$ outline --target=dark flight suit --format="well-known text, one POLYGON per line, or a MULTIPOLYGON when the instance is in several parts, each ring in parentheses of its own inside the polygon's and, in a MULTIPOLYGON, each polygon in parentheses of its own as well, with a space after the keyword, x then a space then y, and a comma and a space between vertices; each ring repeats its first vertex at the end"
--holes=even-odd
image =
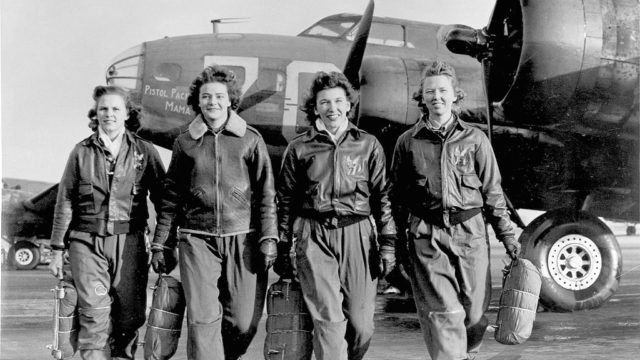
POLYGON ((266 146, 260 134, 235 113, 230 111, 229 121, 216 133, 198 116, 175 141, 172 158, 167 174, 164 195, 154 238, 156 244, 165 245, 170 229, 174 226, 179 226, 179 240, 180 270, 187 303, 188 327, 187 355, 189 359, 236 359, 245 353, 256 332, 263 310, 267 284, 267 272, 260 257, 260 241, 267 238, 278 238, 277 228, 274 181, 266 146))
POLYGON ((292 140, 286 150, 280 175, 278 193, 280 230, 287 239, 296 238, 296 264, 304 298, 314 322, 314 351, 317 360, 362 359, 368 349, 374 330, 374 316, 377 281, 379 275, 376 227, 381 235, 395 235, 396 231, 388 198, 384 152, 379 142, 372 136, 349 123, 347 130, 335 144, 326 132, 317 131, 316 125, 306 133, 292 140), (372 214, 378 224, 372 223, 372 214))
POLYGON ((59 186, 51 240, 52 247, 60 249, 65 247, 65 236, 68 231, 69 251, 72 275, 77 290, 80 319, 78 346, 82 359, 104 359, 115 358, 132 359, 136 349, 137 329, 145 323, 146 287, 148 276, 148 258, 144 234, 148 219, 147 198, 148 191, 154 204, 159 204, 164 169, 157 151, 151 144, 126 131, 117 157, 113 157, 102 144, 97 132, 78 144, 71 153, 59 186))
POLYGON ((392 162, 391 175, 391 197, 398 225, 408 231, 408 245, 411 283, 425 341, 432 359, 462 359, 473 358, 479 349, 488 322, 484 314, 488 308, 491 287, 489 261, 489 246, 483 214, 494 229, 498 239, 503 242, 512 240, 514 236, 500 183, 501 179, 494 153, 484 133, 455 117, 442 134, 431 130, 423 118, 398 138, 392 162))

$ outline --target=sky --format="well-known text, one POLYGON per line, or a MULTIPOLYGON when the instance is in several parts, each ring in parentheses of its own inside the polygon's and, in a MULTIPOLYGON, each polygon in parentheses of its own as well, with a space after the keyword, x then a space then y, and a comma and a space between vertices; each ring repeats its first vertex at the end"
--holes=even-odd
MULTIPOLYGON (((208 33, 212 31, 211 18, 249 18, 247 22, 221 25, 220 32, 261 33, 287 35, 295 35, 323 17, 341 12, 362 13, 369 0, 108 0, 1 0, 0 5, 0 83, 2 177, 18 178, 55 183, 59 181, 69 153, 75 144, 90 135, 86 113, 92 105, 91 93, 95 86, 105 83, 105 69, 112 59, 125 50, 140 43, 164 37, 208 33)), ((374 15, 446 24, 465 24, 479 29, 488 22, 495 0, 376 0, 374 15)), ((166 162, 169 157, 169 151, 162 150, 161 155, 166 162)))

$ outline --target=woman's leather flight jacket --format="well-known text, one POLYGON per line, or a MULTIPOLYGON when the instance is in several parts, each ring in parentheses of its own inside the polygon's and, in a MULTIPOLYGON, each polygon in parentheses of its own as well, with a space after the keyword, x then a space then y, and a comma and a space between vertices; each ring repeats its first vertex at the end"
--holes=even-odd
POLYGON ((165 182, 165 190, 153 243, 164 244, 173 226, 178 226, 181 232, 189 232, 212 236, 230 236, 257 231, 260 239, 269 238, 278 238, 277 227, 274 182, 270 159, 263 139, 259 133, 234 112, 230 112, 229 119, 221 131, 214 134, 207 126, 200 115, 193 120, 188 129, 179 135, 174 144, 172 157, 165 182))
POLYGON ((315 126, 305 133, 292 140, 286 150, 280 175, 278 187, 279 228, 286 238, 291 235, 291 225, 297 216, 321 218, 325 216, 343 217, 348 216, 368 216, 373 214, 376 221, 379 234, 391 235, 396 233, 395 225, 391 212, 391 206, 388 195, 388 183, 386 175, 384 150, 375 137, 349 123, 347 130, 336 146, 327 133, 318 131, 315 126))
POLYGON ((58 189, 58 194, 54 214, 51 242, 53 248, 62 248, 67 231, 72 230, 96 234, 102 236, 121 234, 143 229, 147 226, 148 213, 147 204, 147 196, 150 192, 152 201, 157 207, 161 198, 162 183, 165 173, 159 154, 152 144, 126 130, 117 160, 111 184, 109 182, 106 157, 97 132, 75 146, 70 155, 58 189))
POLYGON ((438 140, 425 124, 425 120, 420 120, 398 138, 391 167, 392 177, 391 194, 395 212, 399 222, 406 219, 403 214, 408 212, 419 218, 425 218, 425 214, 438 210, 445 226, 450 226, 449 213, 481 208, 487 220, 493 227, 499 240, 503 241, 515 237, 509 218, 501 184, 501 177, 494 153, 486 135, 480 130, 457 118, 457 122, 444 141, 438 140), (429 199, 437 196, 436 191, 441 194, 442 202, 437 209, 429 209, 429 199), (433 171, 432 162, 439 162, 441 172, 433 171), (441 182, 442 187, 434 190, 433 185, 441 182), (441 156, 435 156, 439 147, 441 147, 441 156))

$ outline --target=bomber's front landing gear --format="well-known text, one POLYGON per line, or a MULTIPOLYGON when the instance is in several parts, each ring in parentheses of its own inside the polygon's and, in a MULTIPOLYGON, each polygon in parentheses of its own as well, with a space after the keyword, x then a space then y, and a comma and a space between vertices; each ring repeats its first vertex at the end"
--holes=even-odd
POLYGON ((609 228, 597 218, 585 212, 568 209, 558 209, 546 213, 537 218, 526 227, 519 240, 522 245, 523 257, 532 261, 541 272, 542 282, 540 301, 546 308, 563 311, 585 310, 599 307, 610 298, 617 289, 622 268, 622 256, 617 240, 609 228))

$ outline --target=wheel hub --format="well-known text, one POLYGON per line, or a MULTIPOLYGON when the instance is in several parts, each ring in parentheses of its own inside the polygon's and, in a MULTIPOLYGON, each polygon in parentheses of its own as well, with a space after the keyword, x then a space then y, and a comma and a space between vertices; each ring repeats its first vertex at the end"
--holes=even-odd
POLYGON ((15 257, 16 261, 21 265, 28 264, 31 262, 32 258, 32 253, 23 249, 19 249, 21 250, 17 250, 15 257))
POLYGON ((576 269, 581 268, 581 267, 583 263, 582 259, 578 256, 570 256, 567 261, 567 266, 572 269, 576 269))
POLYGON ((598 278, 602 270, 602 265, 601 252, 592 240, 585 236, 580 234, 569 234, 556 241, 549 251, 548 258, 548 264, 551 276, 559 285, 566 289, 573 290, 580 290, 585 289, 592 285, 598 278))

